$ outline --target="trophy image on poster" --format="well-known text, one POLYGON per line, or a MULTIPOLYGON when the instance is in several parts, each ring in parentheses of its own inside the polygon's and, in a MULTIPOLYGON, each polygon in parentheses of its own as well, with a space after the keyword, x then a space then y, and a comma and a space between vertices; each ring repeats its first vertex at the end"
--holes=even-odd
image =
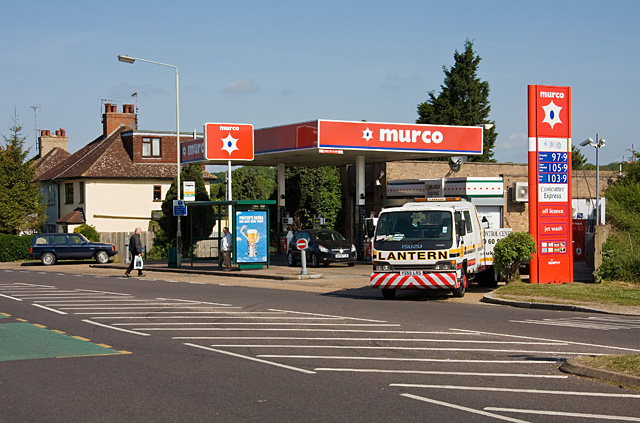
POLYGON ((257 229, 247 229, 247 225, 243 225, 240 230, 240 233, 244 236, 248 243, 247 255, 250 257, 257 257, 257 244, 260 238, 259 234, 257 229))

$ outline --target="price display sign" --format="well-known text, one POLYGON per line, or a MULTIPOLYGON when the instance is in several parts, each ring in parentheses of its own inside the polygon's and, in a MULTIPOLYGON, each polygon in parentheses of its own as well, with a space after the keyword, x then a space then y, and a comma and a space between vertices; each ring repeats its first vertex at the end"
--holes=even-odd
POLYGON ((537 253, 532 257, 530 269, 530 282, 535 283, 564 283, 573 281, 572 244, 571 171, 571 116, 570 87, 529 85, 529 224, 530 232, 536 241, 537 253))

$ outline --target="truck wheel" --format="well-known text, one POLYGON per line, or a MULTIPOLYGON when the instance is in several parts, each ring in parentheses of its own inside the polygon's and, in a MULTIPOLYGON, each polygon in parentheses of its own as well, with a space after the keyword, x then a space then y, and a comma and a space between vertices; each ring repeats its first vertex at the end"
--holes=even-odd
POLYGON ((109 257, 106 251, 98 251, 95 256, 95 259, 97 263, 101 264, 105 264, 109 262, 109 257))
POLYGON ((394 289, 382 289, 382 295, 384 299, 389 300, 394 299, 396 292, 396 290, 394 289))
POLYGON ((55 264, 56 260, 56 255, 50 252, 44 252, 41 257, 41 261, 43 265, 51 265, 55 264))
POLYGON ((462 276, 460 283, 460 287, 459 288, 455 288, 452 292, 454 297, 462 298, 464 295, 466 290, 467 284, 467 277, 466 273, 463 273, 462 276))
POLYGON ((292 267, 296 265, 296 261, 294 257, 292 252, 290 251, 287 256, 287 261, 289 266, 292 267))
POLYGON ((498 279, 494 268, 490 268, 482 272, 478 275, 479 279, 478 285, 484 287, 490 287, 494 288, 498 286, 498 279))

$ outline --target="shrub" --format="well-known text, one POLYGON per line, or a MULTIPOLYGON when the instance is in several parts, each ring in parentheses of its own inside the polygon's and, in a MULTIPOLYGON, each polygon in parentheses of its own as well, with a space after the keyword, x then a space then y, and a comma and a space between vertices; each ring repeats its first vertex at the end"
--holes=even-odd
POLYGON ((509 283, 514 278, 522 261, 529 259, 536 251, 536 247, 534 239, 529 233, 523 232, 512 232, 506 237, 499 240, 495 245, 493 254, 494 264, 497 272, 504 275, 509 283))
POLYGON ((99 234, 93 225, 89 225, 85 223, 74 229, 73 233, 79 233, 86 237, 89 241, 94 242, 100 242, 99 234))
POLYGON ((158 229, 155 234, 153 242, 153 246, 147 252, 147 260, 159 260, 166 259, 168 255, 168 247, 172 246, 173 240, 168 239, 165 233, 162 229, 158 229))
POLYGON ((638 236, 634 236, 631 232, 613 232, 602 246, 603 256, 602 266, 597 270, 595 275, 598 280, 602 279, 607 280, 619 280, 640 283, 640 256, 638 252, 640 245, 638 245, 638 236))
POLYGON ((0 262, 11 262, 29 259, 30 246, 34 235, 28 235, 20 236, 14 235, 0 234, 0 262))

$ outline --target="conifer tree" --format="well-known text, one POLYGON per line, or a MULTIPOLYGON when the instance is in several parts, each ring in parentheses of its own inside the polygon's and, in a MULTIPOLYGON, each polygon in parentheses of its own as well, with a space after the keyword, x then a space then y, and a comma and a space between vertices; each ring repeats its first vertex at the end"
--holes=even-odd
POLYGON ((493 161, 493 151, 497 134, 494 122, 489 119, 490 106, 489 99, 489 83, 481 80, 477 75, 477 71, 481 58, 473 51, 473 42, 467 39, 465 43, 465 49, 461 54, 456 50, 454 56, 454 65, 450 68, 443 67, 445 78, 440 92, 437 96, 434 91, 428 92, 428 100, 418 105, 418 118, 416 122, 421 124, 452 125, 473 126, 490 124, 494 125, 491 129, 484 129, 484 137, 483 156, 469 156, 469 161, 486 162, 493 161))
POLYGON ((8 137, 3 135, 4 145, 0 147, 0 233, 11 234, 17 234, 39 230, 42 226, 46 217, 45 213, 46 207, 41 196, 39 184, 34 182, 36 171, 33 161, 26 160, 30 150, 24 148, 25 138, 20 136, 22 128, 17 113, 14 112, 13 125, 10 129, 11 135, 8 137))

